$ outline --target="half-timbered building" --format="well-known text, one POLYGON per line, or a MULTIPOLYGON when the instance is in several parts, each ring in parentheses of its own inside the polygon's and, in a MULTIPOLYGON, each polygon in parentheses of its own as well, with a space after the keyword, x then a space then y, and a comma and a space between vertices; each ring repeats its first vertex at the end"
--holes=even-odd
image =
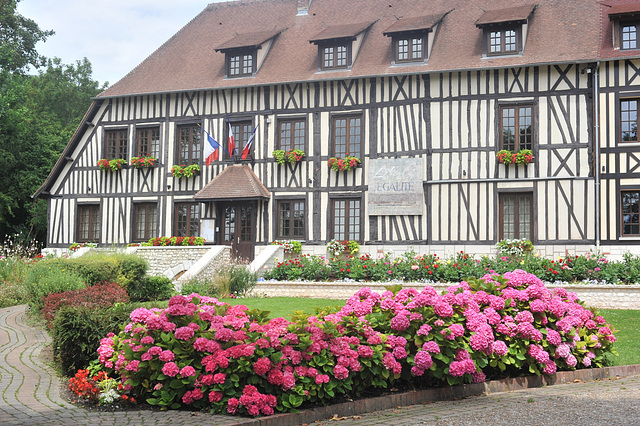
POLYGON ((65 247, 73 242, 92 241, 107 245, 134 242, 165 235, 203 235, 212 244, 229 244, 248 259, 275 239, 300 239, 307 251, 322 251, 329 239, 357 240, 366 252, 417 250, 489 252, 502 238, 528 238, 546 254, 600 249, 613 253, 631 250, 640 239, 640 142, 637 129, 640 98, 640 1, 588 0, 511 1, 483 0, 247 0, 211 4, 124 78, 97 96, 51 173, 35 196, 48 199, 48 247, 65 247), (102 171, 96 164, 100 159, 157 157, 158 166, 102 171), (501 150, 533 152, 533 160, 524 164, 501 164, 496 157, 501 150), (205 166, 203 128, 220 144, 217 161, 205 166), (300 161, 277 163, 272 151, 298 149, 306 153, 300 161), (351 170, 332 170, 330 158, 357 157, 361 163, 351 170), (173 177, 172 166, 198 164, 202 171, 191 177, 173 177), (237 149, 228 152, 231 134, 237 149), (251 140, 245 160, 240 154, 251 140))

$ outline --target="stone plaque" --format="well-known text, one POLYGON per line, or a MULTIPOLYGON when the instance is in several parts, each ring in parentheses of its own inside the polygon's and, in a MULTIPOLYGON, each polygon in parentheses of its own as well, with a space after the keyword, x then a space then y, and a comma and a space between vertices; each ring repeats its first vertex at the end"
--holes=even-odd
POLYGON ((373 159, 369 161, 368 204, 368 214, 372 216, 395 215, 422 215, 424 202, 423 179, 423 162, 421 158, 391 158, 387 159, 373 159))

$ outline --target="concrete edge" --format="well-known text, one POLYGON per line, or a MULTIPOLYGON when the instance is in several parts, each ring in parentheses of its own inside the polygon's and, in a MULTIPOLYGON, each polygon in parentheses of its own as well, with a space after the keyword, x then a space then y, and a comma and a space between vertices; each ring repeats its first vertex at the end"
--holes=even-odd
POLYGON ((286 426, 306 424, 331 418, 335 415, 342 417, 360 415, 393 408, 430 402, 455 400, 462 398, 548 386, 559 384, 573 383, 577 381, 584 382, 619 377, 619 378, 640 375, 640 364, 632 365, 608 367, 570 371, 562 371, 550 376, 529 376, 496 380, 483 383, 441 387, 418 390, 363 399, 302 410, 297 413, 290 413, 276 414, 268 417, 240 419, 230 426, 238 425, 247 426, 286 426))
POLYGON ((181 284, 187 282, 191 279, 196 277, 214 260, 225 250, 225 246, 213 246, 190 267, 186 271, 177 281, 177 282, 181 284))

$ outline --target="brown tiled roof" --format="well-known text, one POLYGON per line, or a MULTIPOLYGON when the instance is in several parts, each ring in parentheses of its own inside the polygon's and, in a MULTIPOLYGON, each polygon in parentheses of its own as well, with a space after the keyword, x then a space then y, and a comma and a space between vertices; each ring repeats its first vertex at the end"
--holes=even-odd
POLYGON ((270 193, 248 165, 234 165, 226 168, 194 195, 194 199, 203 201, 214 200, 247 199, 270 198, 270 193))
POLYGON ((522 22, 526 21, 535 7, 535 5, 523 5, 525 6, 514 7, 496 10, 489 10, 483 13, 481 17, 475 22, 476 26, 481 27, 485 25, 512 22, 522 22))
POLYGON ((374 23, 370 22, 368 23, 363 23, 340 25, 331 26, 326 28, 318 34, 313 37, 309 41, 313 43, 320 41, 327 40, 354 37, 362 32, 372 25, 374 23))
POLYGON ((635 2, 631 3, 625 4, 620 4, 614 5, 609 8, 608 15, 613 17, 623 15, 631 14, 636 12, 640 12, 640 2, 635 2))
MULTIPOLYGON (((126 76, 98 96, 104 97, 230 87, 253 86, 288 82, 315 81, 409 73, 417 74, 469 69, 480 69, 541 64, 586 62, 598 59, 607 40, 602 28, 602 18, 609 19, 601 0, 547 0, 540 3, 530 17, 525 48, 521 55, 494 57, 483 57, 482 29, 475 27, 486 11, 504 11, 504 0, 313 0, 307 15, 298 15, 298 0, 244 0, 211 4, 126 76), (427 64, 393 67, 391 53, 391 39, 382 34, 399 20, 440 14, 450 10, 438 27, 427 64), (318 47, 308 42, 324 32, 328 27, 353 26, 353 22, 374 22, 364 38, 351 69, 318 73, 318 47), (214 51, 238 35, 285 28, 271 46, 259 70, 253 77, 225 78, 225 53, 214 51)), ((525 11, 507 19, 522 18, 531 7, 531 0, 510 0, 509 5, 525 11)))
POLYGON ((282 30, 273 30, 271 31, 265 31, 241 34, 239 34, 219 46, 214 50, 218 51, 223 51, 237 48, 248 47, 257 47, 279 34, 282 30))
POLYGON ((423 30, 430 30, 445 17, 445 13, 420 17, 410 18, 403 18, 399 19, 395 22, 382 33, 385 35, 404 32, 423 30))

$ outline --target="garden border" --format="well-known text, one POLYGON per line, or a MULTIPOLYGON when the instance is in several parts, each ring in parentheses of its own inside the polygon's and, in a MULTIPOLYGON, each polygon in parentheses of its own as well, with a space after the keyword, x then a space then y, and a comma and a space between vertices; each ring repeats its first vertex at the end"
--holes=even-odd
POLYGON ((640 375, 640 364, 556 372, 550 376, 528 376, 495 380, 483 383, 440 387, 386 395, 302 410, 297 413, 275 414, 271 416, 252 419, 243 419, 229 426, 241 425, 246 426, 285 426, 307 424, 331 418, 335 415, 341 417, 360 415, 403 406, 414 405, 429 402, 446 401, 474 396, 486 395, 502 392, 506 392, 552 385, 572 383, 577 380, 584 382, 606 379, 613 377, 626 377, 640 375))
MULTIPOLYGON (((385 291, 385 286, 397 284, 402 284, 404 288, 414 288, 421 291, 426 285, 432 286, 439 294, 455 283, 429 283, 407 282, 403 283, 389 282, 371 282, 345 281, 323 282, 297 281, 259 281, 253 291, 258 295, 266 295, 270 297, 300 297, 342 299, 346 300, 363 287, 368 287, 377 292, 381 293, 385 291)), ((640 310, 640 285, 602 285, 570 284, 566 285, 544 284, 550 289, 561 287, 568 291, 576 293, 581 301, 584 301, 586 306, 592 306, 602 309, 623 309, 640 310)))

